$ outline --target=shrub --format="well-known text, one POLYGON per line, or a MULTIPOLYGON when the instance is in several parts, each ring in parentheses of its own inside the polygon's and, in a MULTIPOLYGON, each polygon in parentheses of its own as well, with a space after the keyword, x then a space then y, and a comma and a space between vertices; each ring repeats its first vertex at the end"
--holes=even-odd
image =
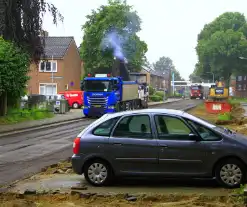
POLYGON ((149 99, 154 102, 158 102, 163 100, 163 98, 159 96, 155 95, 151 95, 153 96, 149 96, 149 99))
POLYGON ((162 91, 155 91, 157 92, 153 95, 160 96, 163 100, 164 96, 164 92, 162 91))
POLYGON ((149 94, 150 96, 154 95, 155 91, 155 89, 151 86, 149 86, 149 94))
POLYGON ((222 114, 219 114, 218 116, 218 120, 223 121, 228 121, 232 119, 231 113, 226 113, 222 114))

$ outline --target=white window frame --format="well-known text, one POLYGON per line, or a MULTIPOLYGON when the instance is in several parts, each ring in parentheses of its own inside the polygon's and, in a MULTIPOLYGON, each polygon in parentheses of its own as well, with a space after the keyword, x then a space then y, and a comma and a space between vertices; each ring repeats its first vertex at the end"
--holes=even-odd
MULTIPOLYGON (((53 86, 51 85, 55 86, 56 89, 55 90, 53 95, 55 95, 57 94, 57 83, 39 83, 39 95, 41 90, 40 89, 41 85, 48 85, 53 86)), ((51 95, 53 94, 45 94, 47 95, 51 95)))
POLYGON ((40 72, 53 73, 51 72, 56 73, 57 71, 57 60, 51 60, 45 61, 47 60, 43 60, 39 62, 39 72, 40 72), (49 62, 51 63, 51 71, 46 71, 46 67, 45 66, 45 70, 41 70, 41 64, 42 62, 46 62, 44 63, 49 62), (53 69, 53 63, 56 63, 56 67, 54 71, 53 69))

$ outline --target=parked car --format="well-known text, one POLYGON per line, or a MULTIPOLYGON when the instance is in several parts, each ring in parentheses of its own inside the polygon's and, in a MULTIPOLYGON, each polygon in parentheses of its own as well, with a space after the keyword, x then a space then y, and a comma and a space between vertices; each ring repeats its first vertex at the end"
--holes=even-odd
POLYGON ((70 108, 72 108, 77 109, 82 107, 83 105, 83 91, 67 91, 63 92, 58 93, 64 96, 64 97, 68 102, 70 108))
POLYGON ((235 188, 246 181, 247 163, 247 138, 241 134, 237 134, 228 129, 216 126, 208 122, 182 111, 165 109, 145 109, 147 110, 128 111, 104 115, 83 130, 74 141, 73 148, 72 164, 74 172, 78 174, 84 174, 86 180, 91 184, 97 186, 105 185, 110 183, 114 177, 125 176, 123 177, 137 176, 157 176, 179 178, 214 178, 223 186, 230 188, 235 188))

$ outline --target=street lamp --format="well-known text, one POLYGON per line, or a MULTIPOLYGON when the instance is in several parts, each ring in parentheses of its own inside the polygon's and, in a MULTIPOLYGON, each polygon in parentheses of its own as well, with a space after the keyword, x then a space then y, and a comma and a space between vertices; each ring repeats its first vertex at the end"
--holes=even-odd
POLYGON ((213 84, 215 81, 215 76, 213 72, 205 72, 208 73, 212 74, 213 78, 213 84))

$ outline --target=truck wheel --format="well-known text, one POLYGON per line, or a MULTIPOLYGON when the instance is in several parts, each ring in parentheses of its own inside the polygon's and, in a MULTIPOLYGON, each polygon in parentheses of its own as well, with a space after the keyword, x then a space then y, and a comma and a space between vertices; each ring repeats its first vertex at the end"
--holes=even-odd
POLYGON ((72 108, 74 109, 78 109, 79 108, 79 104, 76 102, 72 104, 72 108))

